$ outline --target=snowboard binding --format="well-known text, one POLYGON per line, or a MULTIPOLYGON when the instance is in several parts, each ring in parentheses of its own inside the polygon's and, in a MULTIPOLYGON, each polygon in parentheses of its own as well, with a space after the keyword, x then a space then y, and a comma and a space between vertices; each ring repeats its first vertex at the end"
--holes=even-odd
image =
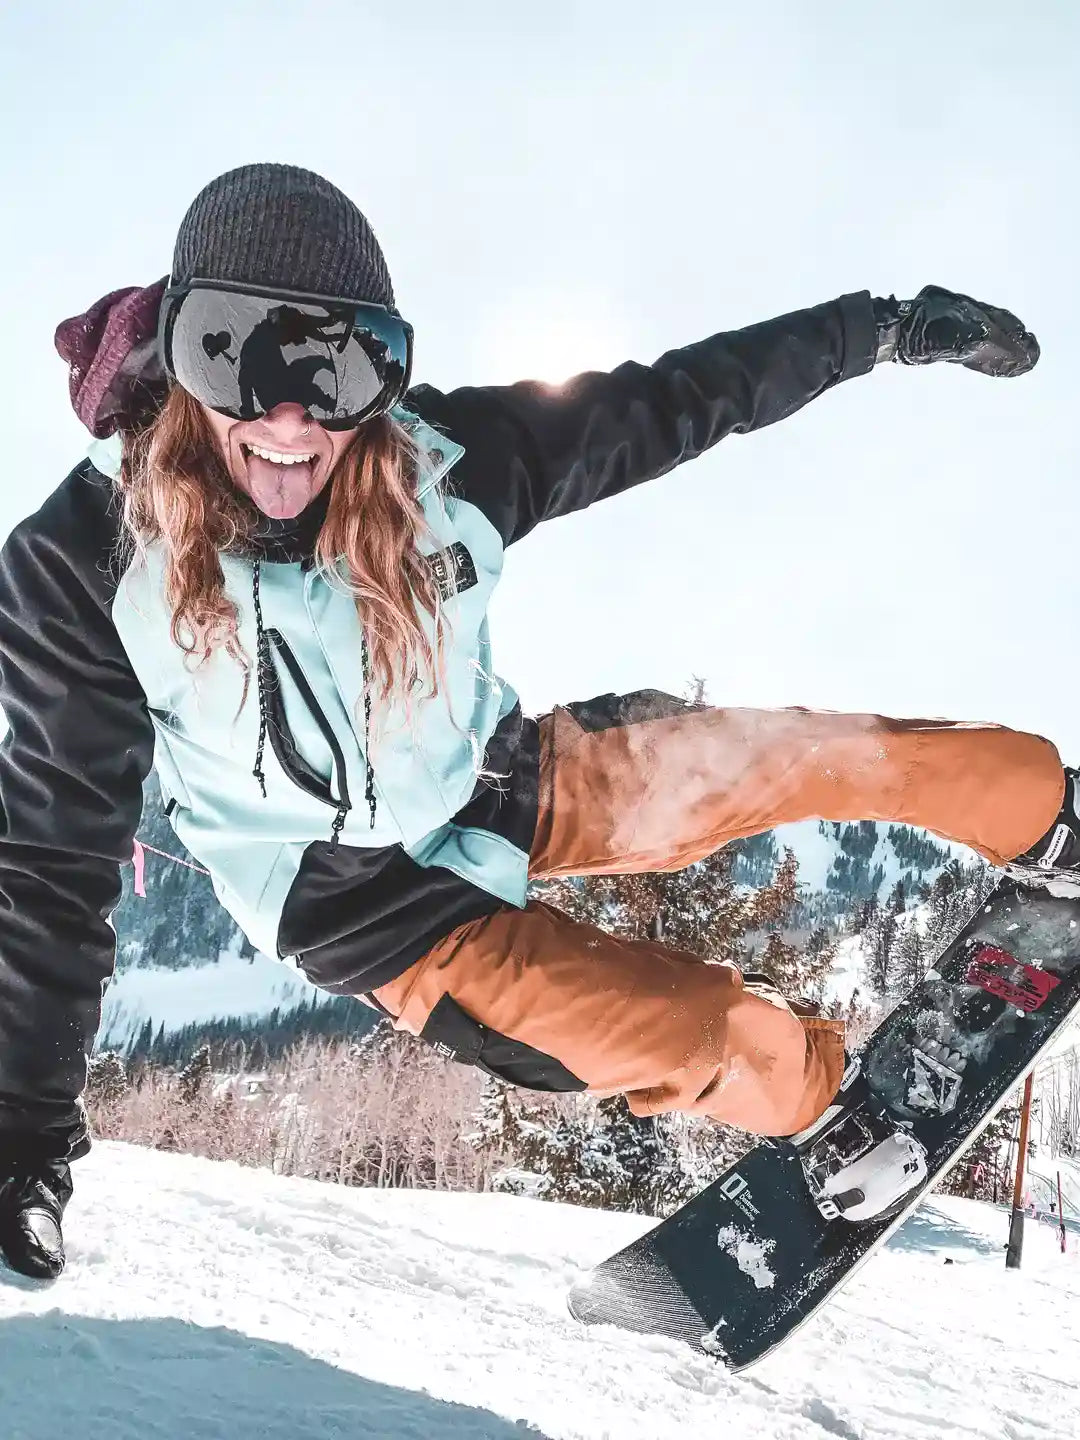
POLYGON ((805 1130, 787 1138, 799 1156, 809 1188, 819 1212, 825 1220, 843 1219, 854 1224, 886 1219, 898 1211, 928 1177, 926 1149, 877 1102, 864 1077, 859 1059, 851 1058, 835 1100, 818 1120, 805 1130))
POLYGON ((1035 845, 1005 866, 1005 873, 1022 885, 1046 890, 1051 896, 1068 899, 1080 897, 1080 771, 1066 767, 1064 796, 1061 809, 1053 826, 1035 845))

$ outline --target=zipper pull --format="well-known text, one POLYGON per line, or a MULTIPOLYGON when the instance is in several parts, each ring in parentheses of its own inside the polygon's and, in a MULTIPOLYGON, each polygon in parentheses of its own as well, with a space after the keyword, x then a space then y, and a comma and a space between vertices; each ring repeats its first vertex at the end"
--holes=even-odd
POLYGON ((350 809, 350 805, 340 805, 335 815, 332 826, 332 838, 330 844, 330 853, 335 854, 339 848, 340 836, 350 809))

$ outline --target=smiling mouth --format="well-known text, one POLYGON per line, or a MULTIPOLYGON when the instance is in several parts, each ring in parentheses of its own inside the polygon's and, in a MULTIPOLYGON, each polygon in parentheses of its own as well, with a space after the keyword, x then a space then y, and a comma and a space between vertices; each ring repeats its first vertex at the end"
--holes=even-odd
POLYGON ((246 456, 252 455, 275 464, 288 465, 312 461, 316 459, 316 452, 280 452, 246 442, 241 442, 241 449, 246 456))
POLYGON ((257 507, 272 519, 293 519, 310 503, 319 488, 318 479, 323 461, 317 453, 309 451, 285 452, 241 441, 240 450, 246 473, 245 488, 257 507))

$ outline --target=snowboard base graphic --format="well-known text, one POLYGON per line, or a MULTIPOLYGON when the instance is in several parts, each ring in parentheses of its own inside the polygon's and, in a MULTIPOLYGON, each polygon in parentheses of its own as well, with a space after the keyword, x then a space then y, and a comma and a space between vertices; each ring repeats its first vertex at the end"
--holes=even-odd
POLYGON ((940 955, 925 979, 871 1035, 861 1054, 864 1073, 876 1099, 926 1150, 927 1179, 890 1217, 857 1224, 820 1214, 798 1156, 789 1145, 763 1142, 697 1196, 647 1234, 596 1267, 569 1295, 570 1312, 583 1323, 603 1323, 682 1340, 739 1370, 760 1360, 787 1339, 839 1290, 903 1221, 942 1174, 971 1145, 1080 1005, 1080 897, 1063 898, 1006 877, 940 955))

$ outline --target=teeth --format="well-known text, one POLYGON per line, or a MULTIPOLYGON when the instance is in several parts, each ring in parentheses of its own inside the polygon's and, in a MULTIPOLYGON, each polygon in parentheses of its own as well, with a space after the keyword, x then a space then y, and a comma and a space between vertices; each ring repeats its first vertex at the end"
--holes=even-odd
POLYGON ((270 451, 249 443, 246 447, 250 453, 274 463, 285 465, 307 462, 314 459, 314 453, 302 454, 286 454, 270 451))

